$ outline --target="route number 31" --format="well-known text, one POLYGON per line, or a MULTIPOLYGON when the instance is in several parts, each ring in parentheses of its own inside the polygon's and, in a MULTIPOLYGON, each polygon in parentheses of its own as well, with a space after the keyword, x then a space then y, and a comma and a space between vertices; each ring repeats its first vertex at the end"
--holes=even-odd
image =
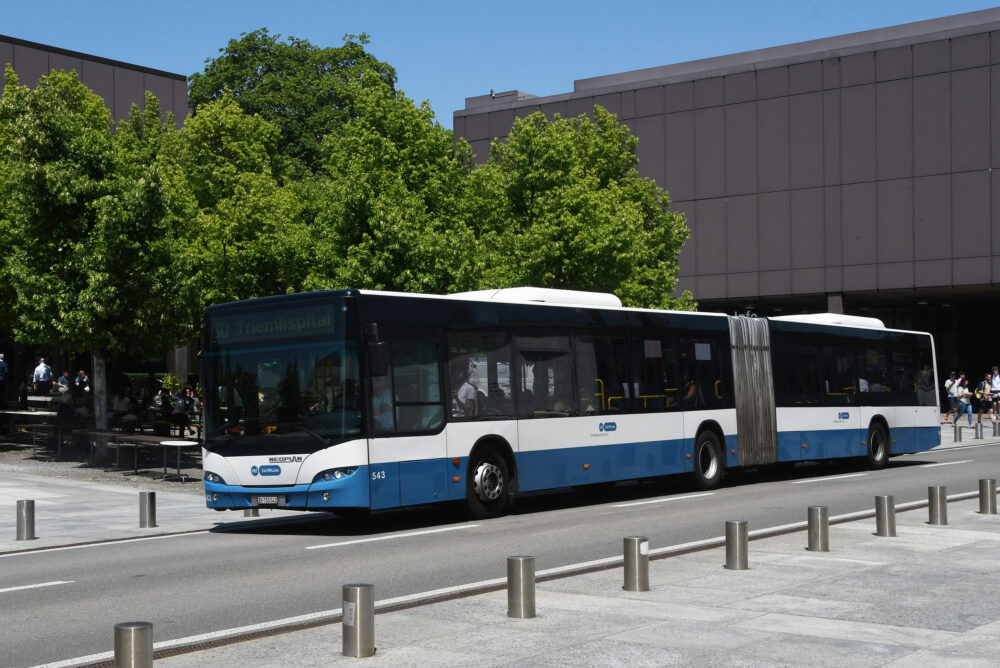
POLYGON ((386 473, 383 469, 378 471, 373 471, 371 475, 373 480, 387 479, 386 473))

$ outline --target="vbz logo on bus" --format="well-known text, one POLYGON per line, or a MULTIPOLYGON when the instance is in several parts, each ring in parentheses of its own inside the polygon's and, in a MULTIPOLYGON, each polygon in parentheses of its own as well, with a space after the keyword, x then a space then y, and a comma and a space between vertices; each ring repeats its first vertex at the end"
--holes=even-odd
POLYGON ((606 422, 599 425, 599 431, 604 432, 611 432, 616 431, 618 425, 614 422, 606 422))
POLYGON ((847 411, 842 411, 837 414, 837 421, 845 421, 849 419, 851 414, 847 411))

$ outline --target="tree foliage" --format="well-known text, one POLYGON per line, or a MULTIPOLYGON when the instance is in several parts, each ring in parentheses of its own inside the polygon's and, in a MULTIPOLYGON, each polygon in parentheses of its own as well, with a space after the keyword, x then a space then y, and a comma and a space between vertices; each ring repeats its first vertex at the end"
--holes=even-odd
POLYGON ((8 69, 5 93, 0 102, 0 158, 5 172, 0 192, 10 241, 4 256, 4 271, 13 289, 11 329, 18 340, 74 351, 124 352, 146 356, 162 353, 166 346, 191 334, 198 296, 186 277, 182 242, 187 236, 183 224, 189 210, 177 157, 180 139, 171 119, 163 123, 155 96, 147 96, 145 112, 136 106, 117 134, 112 134, 110 115, 102 100, 86 88, 72 73, 54 72, 41 78, 35 90, 20 85, 12 69, 8 69))
POLYGON ((356 113, 355 102, 356 85, 365 73, 372 73, 387 85, 394 86, 396 78, 395 69, 366 52, 367 35, 345 35, 343 46, 320 48, 303 39, 291 37, 284 41, 263 28, 229 41, 218 57, 206 60, 204 72, 190 75, 189 102, 196 117, 205 105, 229 94, 247 115, 258 115, 279 128, 278 151, 308 171, 315 171, 319 165, 318 149, 324 137, 336 131, 356 113))
POLYGON ((472 167, 468 151, 454 151, 452 133, 438 124, 427 102, 419 106, 369 73, 350 90, 357 114, 338 131, 327 136, 323 145, 323 166, 313 235, 318 253, 308 279, 307 287, 358 287, 423 292, 450 292, 470 286, 470 265, 475 246, 474 233, 458 216, 463 185, 472 167))
POLYGON ((689 233, 682 215, 668 210, 670 197, 653 182, 637 175, 636 138, 609 112, 598 105, 592 122, 586 115, 564 119, 557 114, 550 122, 540 111, 515 121, 507 140, 492 143, 489 163, 473 172, 467 200, 468 218, 476 223, 480 246, 479 287, 488 288, 528 285, 615 293, 627 304, 646 307, 694 308, 689 293, 673 299, 670 295, 676 286, 677 254, 689 233))

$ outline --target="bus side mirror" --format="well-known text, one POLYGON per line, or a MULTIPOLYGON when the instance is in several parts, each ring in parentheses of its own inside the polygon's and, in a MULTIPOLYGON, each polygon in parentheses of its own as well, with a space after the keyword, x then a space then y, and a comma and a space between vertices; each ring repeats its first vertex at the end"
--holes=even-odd
POLYGON ((387 361, 384 342, 368 342, 368 360, 369 372, 371 376, 384 376, 388 374, 388 363, 387 361))

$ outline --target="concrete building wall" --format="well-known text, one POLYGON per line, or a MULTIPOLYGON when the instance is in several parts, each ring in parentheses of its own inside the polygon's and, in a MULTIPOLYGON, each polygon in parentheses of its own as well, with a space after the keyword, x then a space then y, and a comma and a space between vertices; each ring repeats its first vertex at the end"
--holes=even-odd
POLYGON ((162 111, 174 113, 176 127, 180 128, 188 112, 186 76, 69 51, 0 35, 0 93, 7 80, 4 73, 7 63, 12 65, 21 83, 34 87, 42 76, 54 70, 75 71, 81 81, 104 100, 115 122, 127 118, 131 105, 135 103, 143 107, 145 90, 151 91, 159 99, 162 111))
POLYGON ((1000 284, 1000 179, 992 171, 1000 162, 1000 11, 996 9, 781 47, 575 82, 575 92, 540 99, 520 93, 467 98, 466 109, 455 112, 455 135, 468 138, 480 159, 486 156, 491 139, 506 136, 514 118, 538 111, 571 116, 590 112, 597 103, 616 113, 639 139, 639 171, 670 191, 676 209, 686 213, 692 234, 680 256, 680 289, 690 289, 702 303, 719 303, 751 299, 1000 284))

